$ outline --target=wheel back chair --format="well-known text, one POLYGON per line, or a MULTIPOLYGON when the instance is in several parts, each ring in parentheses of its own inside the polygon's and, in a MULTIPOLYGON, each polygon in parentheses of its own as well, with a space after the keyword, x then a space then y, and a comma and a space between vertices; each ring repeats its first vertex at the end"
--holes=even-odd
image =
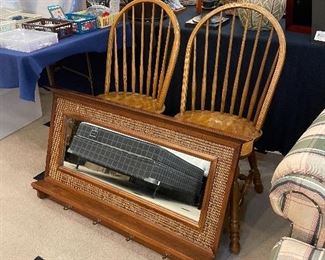
POLYGON ((190 36, 187 46, 185 56, 180 111, 176 116, 179 120, 225 132, 233 136, 239 135, 246 138, 247 142, 243 144, 241 151, 241 158, 248 158, 250 170, 248 175, 239 174, 239 165, 237 169, 237 175, 234 180, 230 202, 230 250, 234 253, 239 253, 240 249, 239 236, 239 208, 244 194, 249 184, 253 181, 256 192, 261 193, 263 189, 253 147, 254 143, 262 134, 261 130, 275 90, 285 59, 286 43, 283 31, 277 20, 264 8, 248 3, 231 3, 220 7, 205 15, 195 27, 190 36), (211 25, 215 20, 229 18, 226 23, 214 23, 215 28, 211 30, 211 25), (238 180, 244 180, 243 185, 239 186, 238 180), (266 27, 271 28, 265 31, 266 27), (254 26, 253 30, 249 29, 254 26))
POLYGON ((108 43, 105 86, 105 92, 99 97, 128 106, 156 113, 162 113, 164 110, 164 103, 178 56, 180 41, 180 31, 178 22, 176 16, 169 6, 162 1, 156 0, 135 0, 126 5, 118 15, 111 28, 108 43), (117 35, 117 26, 122 26, 122 37, 117 35), (119 42, 120 37, 123 43, 119 42))

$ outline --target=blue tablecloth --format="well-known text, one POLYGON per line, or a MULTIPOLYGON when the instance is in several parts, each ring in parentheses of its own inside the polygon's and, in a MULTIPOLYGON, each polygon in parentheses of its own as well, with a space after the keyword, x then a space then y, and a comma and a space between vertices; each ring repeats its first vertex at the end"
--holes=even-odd
MULTIPOLYGON (((37 80, 38 80, 43 69, 48 65, 54 64, 55 62, 72 55, 80 53, 93 52, 105 52, 107 48, 107 42, 109 31, 108 29, 101 29, 92 32, 80 35, 76 35, 60 40, 59 43, 46 48, 29 53, 19 52, 0 48, 0 88, 14 88, 19 87, 20 93, 20 98, 25 100, 34 101, 35 88, 37 80)), ((118 39, 122 39, 122 30, 117 29, 118 39)), ((121 41, 118 41, 118 45, 120 45, 121 41)))

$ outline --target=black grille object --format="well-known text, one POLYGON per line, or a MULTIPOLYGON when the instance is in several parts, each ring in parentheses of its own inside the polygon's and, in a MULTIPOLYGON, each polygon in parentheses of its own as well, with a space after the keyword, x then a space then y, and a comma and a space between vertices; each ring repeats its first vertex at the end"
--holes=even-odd
POLYGON ((202 182, 204 171, 160 146, 144 141, 121 134, 88 123, 82 122, 78 127, 76 134, 73 137, 68 152, 78 156, 80 159, 89 161, 119 172, 123 174, 174 190, 188 193, 193 199, 193 201, 197 200, 197 195, 201 192, 202 182))

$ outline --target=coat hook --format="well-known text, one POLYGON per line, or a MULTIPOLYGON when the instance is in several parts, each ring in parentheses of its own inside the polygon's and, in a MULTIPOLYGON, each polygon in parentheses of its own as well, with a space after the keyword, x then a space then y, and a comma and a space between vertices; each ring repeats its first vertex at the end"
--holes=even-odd
POLYGON ((97 219, 93 221, 93 225, 96 225, 101 223, 101 219, 97 219))
POLYGON ((72 206, 68 205, 63 207, 64 210, 68 210, 72 208, 72 206))
POLYGON ((129 236, 127 236, 126 239, 127 242, 133 239, 133 236, 131 235, 129 236))

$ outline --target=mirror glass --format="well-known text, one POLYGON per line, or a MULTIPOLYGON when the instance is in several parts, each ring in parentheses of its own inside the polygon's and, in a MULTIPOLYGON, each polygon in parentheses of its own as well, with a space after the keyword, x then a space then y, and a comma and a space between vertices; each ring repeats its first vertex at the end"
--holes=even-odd
POLYGON ((65 150, 63 166, 75 171, 79 174, 85 175, 123 190, 149 202, 179 214, 194 221, 199 221, 203 199, 205 185, 210 168, 211 161, 147 141, 89 123, 69 118, 66 122, 65 150))

